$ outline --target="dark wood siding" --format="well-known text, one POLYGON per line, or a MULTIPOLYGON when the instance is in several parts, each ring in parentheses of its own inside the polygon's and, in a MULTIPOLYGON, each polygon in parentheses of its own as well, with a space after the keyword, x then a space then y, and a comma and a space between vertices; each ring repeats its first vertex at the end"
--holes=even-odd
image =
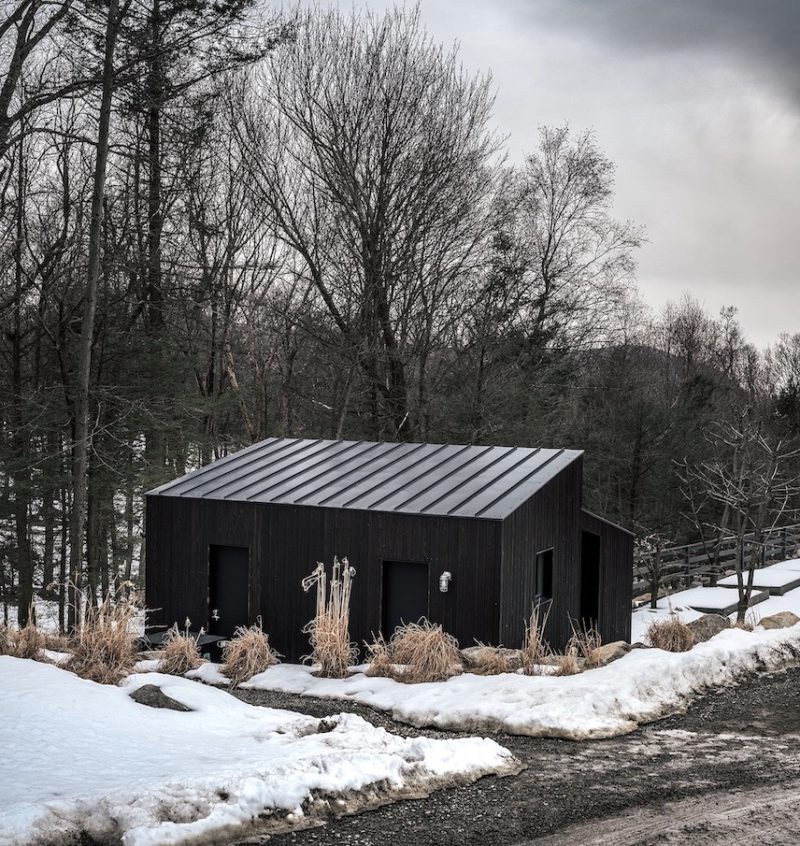
POLYGON ((582 528, 600 537, 600 590, 598 627, 604 642, 619 640, 629 641, 631 632, 631 617, 633 570, 633 537, 629 532, 590 513, 582 512, 582 528))
POLYGON ((534 562, 537 553, 553 547, 553 597, 546 634, 553 647, 562 648, 571 634, 570 621, 580 614, 581 530, 593 531, 600 537, 600 577, 599 624, 605 641, 629 637, 633 539, 628 533, 581 510, 582 459, 576 458, 503 520, 233 500, 151 493, 146 499, 146 596, 150 624, 164 626, 190 618, 195 629, 208 623, 209 545, 247 546, 250 551, 249 619, 241 622, 253 623, 259 615, 276 648, 290 660, 298 660, 309 648, 301 629, 314 612, 314 596, 302 593, 300 583, 320 559, 330 566, 333 556, 346 557, 356 569, 351 610, 351 637, 360 646, 381 628, 382 561, 424 562, 429 565, 430 616, 466 646, 475 639, 514 647, 521 644, 534 595, 534 562), (454 575, 447 593, 439 593, 439 575, 446 570, 454 575))
POLYGON ((577 616, 580 596, 580 527, 582 468, 582 458, 574 461, 503 522, 500 639, 505 646, 514 647, 521 645, 525 627, 534 599, 534 562, 537 552, 553 547, 554 552, 553 577, 554 591, 545 635, 553 647, 562 649, 571 634, 570 619, 577 616))
POLYGON ((475 638, 496 642, 499 622, 500 521, 406 515, 338 509, 159 496, 147 497, 146 554, 146 596, 150 625, 169 625, 188 616, 196 628, 207 623, 208 551, 210 544, 249 546, 251 553, 250 621, 260 614, 276 648, 293 661, 308 651, 307 637, 300 630, 314 612, 314 595, 303 594, 300 583, 320 559, 330 564, 334 555, 347 557, 356 570, 351 607, 351 636, 360 646, 380 629, 383 560, 421 562, 429 564, 430 617, 467 645, 475 638), (446 570, 454 575, 447 593, 439 593, 439 575, 446 570))

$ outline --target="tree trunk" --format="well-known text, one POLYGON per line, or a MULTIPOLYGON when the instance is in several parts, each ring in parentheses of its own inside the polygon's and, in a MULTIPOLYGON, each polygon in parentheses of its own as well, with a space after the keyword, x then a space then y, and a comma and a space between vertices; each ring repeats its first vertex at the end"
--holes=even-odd
POLYGON ((109 144, 110 123, 114 84, 114 69, 113 65, 118 26, 118 0, 110 0, 107 13, 102 81, 102 90, 92 195, 88 250, 88 268, 81 330, 77 360, 77 375, 74 398, 75 408, 75 438, 72 467, 73 501, 70 540, 70 583, 69 628, 75 629, 82 553, 86 522, 87 473, 90 444, 89 421, 89 400, 94 328, 98 285, 101 269, 101 251, 102 223, 109 144))
POLYGON ((30 451, 30 439, 23 409, 22 335, 23 331, 22 311, 24 303, 22 255, 24 241, 24 215, 26 182, 24 145, 21 139, 18 146, 16 225, 14 252, 15 281, 14 296, 14 314, 12 348, 12 388, 13 430, 12 439, 15 462, 13 481, 15 536, 17 551, 18 595, 18 623, 21 628, 27 624, 33 603, 33 563, 29 532, 30 475, 29 455, 30 451))
POLYGON ((66 486, 62 484, 60 491, 61 525, 60 539, 59 562, 58 597, 59 605, 59 631, 63 633, 66 629, 65 615, 67 599, 67 554, 69 542, 69 527, 70 529, 68 494, 66 486))
POLYGON ((148 317, 151 331, 156 335, 160 334, 163 324, 163 303, 161 252, 161 244, 163 225, 161 192, 162 182, 161 143, 160 122, 163 93, 163 82, 161 66, 161 13, 160 0, 153 0, 150 22, 150 50, 152 56, 148 70, 146 85, 148 133, 148 213, 147 270, 148 317))

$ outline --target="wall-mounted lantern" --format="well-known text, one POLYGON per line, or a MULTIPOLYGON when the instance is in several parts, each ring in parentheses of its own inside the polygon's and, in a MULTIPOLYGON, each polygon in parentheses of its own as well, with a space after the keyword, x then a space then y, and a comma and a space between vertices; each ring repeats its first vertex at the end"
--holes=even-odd
POLYGON ((449 585, 453 578, 452 574, 448 571, 444 571, 439 578, 439 589, 441 593, 447 593, 449 589, 449 585))

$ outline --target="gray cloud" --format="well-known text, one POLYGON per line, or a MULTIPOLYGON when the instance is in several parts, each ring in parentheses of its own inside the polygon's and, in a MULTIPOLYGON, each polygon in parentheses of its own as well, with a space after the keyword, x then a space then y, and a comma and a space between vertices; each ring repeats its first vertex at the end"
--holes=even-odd
POLYGON ((535 0, 518 4, 519 11, 533 16, 537 23, 555 26, 562 30, 577 31, 613 44, 623 54, 651 53, 655 51, 678 52, 694 50, 713 51, 743 58, 760 71, 765 71, 795 100, 800 104, 800 2, 796 0, 535 0))

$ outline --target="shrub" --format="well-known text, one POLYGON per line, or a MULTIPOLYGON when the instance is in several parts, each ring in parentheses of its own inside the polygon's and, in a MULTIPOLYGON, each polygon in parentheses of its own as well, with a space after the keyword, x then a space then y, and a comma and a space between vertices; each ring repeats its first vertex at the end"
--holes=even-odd
POLYGON ((136 605, 134 601, 126 599, 114 604, 108 596, 100 606, 89 609, 81 627, 73 642, 72 655, 65 666, 82 678, 106 684, 115 684, 132 671, 137 659, 137 644, 138 636, 131 625, 136 615, 136 605))
POLYGON ((259 620, 259 624, 248 627, 236 627, 234 637, 226 643, 223 649, 223 672, 230 680, 231 686, 235 687, 278 663, 280 656, 269 644, 268 635, 263 632, 259 620))
POLYGON ((684 652, 690 650, 694 644, 694 637, 691 629, 681 621, 677 615, 672 614, 667 617, 658 618, 651 623, 647 631, 647 640, 652 647, 671 652, 684 652))
POLYGON ((310 656, 305 656, 318 666, 317 675, 329 678, 344 678, 357 657, 357 648, 349 639, 349 609, 352 579, 356 570, 350 566, 346 557, 340 561, 334 557, 329 594, 327 588, 327 578, 324 564, 320 562, 311 575, 303 580, 302 587, 307 592, 313 585, 317 585, 317 604, 315 617, 302 629, 308 635, 312 651, 310 656))
POLYGON ((462 672, 462 661, 457 640, 443 630, 442 626, 423 618, 418 622, 398 626, 387 645, 380 639, 368 647, 368 651, 373 657, 368 674, 389 676, 399 682, 416 683, 442 681, 462 672))
POLYGON ((183 675, 190 670, 195 669, 204 663, 199 651, 196 638, 190 636, 188 632, 188 625, 184 632, 180 631, 176 623, 167 632, 163 639, 161 648, 159 652, 160 659, 159 670, 165 674, 183 675))
POLYGON ((522 650, 522 670, 525 675, 534 675, 543 673, 542 668, 550 659, 552 652, 543 635, 550 609, 537 604, 532 610, 530 617, 526 624, 522 650))

